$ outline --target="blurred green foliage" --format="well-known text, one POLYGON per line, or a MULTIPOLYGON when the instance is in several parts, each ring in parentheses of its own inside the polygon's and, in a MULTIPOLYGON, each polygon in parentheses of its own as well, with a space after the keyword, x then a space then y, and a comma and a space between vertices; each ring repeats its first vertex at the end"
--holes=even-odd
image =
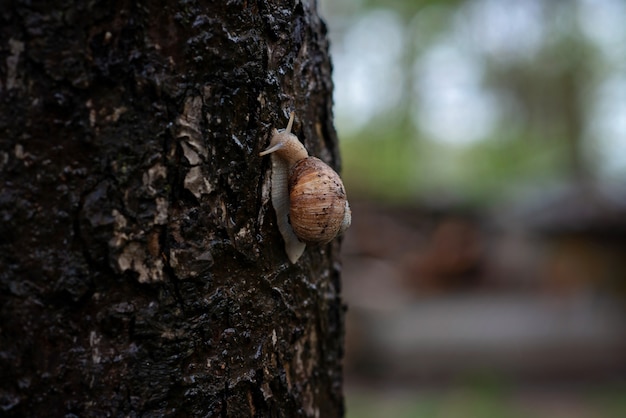
POLYGON ((394 129, 382 130, 373 129, 359 134, 357 138, 341 140, 340 145, 342 153, 344 170, 343 177, 348 188, 353 194, 388 200, 403 200, 415 190, 415 180, 414 171, 420 163, 415 157, 418 153, 417 144, 410 140, 410 133, 405 129, 396 126, 394 129))
MULTIPOLYGON (((626 68, 626 56, 620 61, 618 52, 612 51, 585 31, 585 2, 580 0, 571 5, 545 0, 534 2, 526 9, 509 10, 499 2, 487 0, 390 1, 365 0, 358 2, 323 2, 337 61, 349 56, 348 64, 335 66, 337 85, 354 83, 359 71, 345 75, 337 74, 342 69, 361 68, 362 81, 345 90, 357 95, 346 106, 362 103, 370 95, 376 109, 368 122, 346 130, 344 122, 360 109, 342 108, 342 98, 337 99, 337 122, 343 159, 343 175, 351 197, 398 201, 440 197, 465 200, 478 205, 491 203, 523 187, 542 187, 546 182, 595 180, 605 167, 598 157, 603 132, 593 117, 599 86, 609 77, 619 76, 619 68, 626 68), (440 95, 454 95, 465 88, 479 100, 486 97, 493 103, 487 131, 478 138, 459 142, 439 140, 427 127, 429 110, 437 104, 437 90, 441 81, 446 89, 440 95), (385 100, 385 87, 375 86, 380 80, 367 80, 367 67, 381 64, 375 60, 376 51, 364 52, 364 62, 359 63, 359 54, 350 54, 356 33, 363 37, 363 30, 350 34, 350 30, 368 13, 400 24, 402 54, 389 66, 402 71, 390 72, 389 84, 402 86, 399 100, 385 100), (445 58, 424 70, 424 64, 438 50, 445 58), (461 78, 456 84, 444 85, 448 73, 461 78), (517 32, 499 34, 509 24, 517 28, 517 32), (462 59, 445 60, 450 51, 462 59), (464 65, 471 66, 465 73, 454 72, 464 65), (515 22, 516 14, 526 16, 515 22), (389 20, 389 12, 397 18, 389 20)), ((605 0, 614 6, 623 0, 605 0)), ((603 155, 618 156, 610 150, 603 155)), ((379 51, 384 55, 385 45, 379 51)))
POLYGON ((377 418, 382 417, 405 418, 531 418, 541 418, 568 417, 573 416, 581 418, 620 418, 626 416, 626 393, 623 386, 607 386, 567 391, 543 391, 539 389, 521 390, 505 389, 495 386, 479 386, 466 386, 435 391, 417 390, 413 393, 406 390, 365 390, 352 389, 346 396, 346 418, 377 418))
POLYGON ((568 166, 565 141, 553 141, 531 140, 506 134, 466 146, 458 146, 421 139, 416 141, 407 130, 400 127, 386 132, 370 131, 361 133, 358 138, 345 139, 341 142, 344 170, 343 177, 349 191, 356 197, 396 202, 437 194, 443 198, 465 201, 479 206, 489 204, 502 197, 515 193, 515 187, 521 187, 525 184, 542 184, 562 177, 568 166))

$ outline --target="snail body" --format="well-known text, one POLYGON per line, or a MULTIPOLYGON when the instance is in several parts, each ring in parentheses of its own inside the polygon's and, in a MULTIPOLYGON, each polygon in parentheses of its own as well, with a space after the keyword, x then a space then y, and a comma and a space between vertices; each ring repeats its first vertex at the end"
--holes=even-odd
POLYGON ((296 136, 291 131, 295 115, 292 111, 286 130, 280 132, 274 129, 269 147, 259 154, 262 156, 272 154, 271 196, 276 215, 279 230, 284 239, 286 252, 290 261, 294 264, 303 253, 307 244, 326 244, 350 226, 351 220, 351 213, 343 184, 338 174, 329 166, 318 158, 311 157, 296 136))

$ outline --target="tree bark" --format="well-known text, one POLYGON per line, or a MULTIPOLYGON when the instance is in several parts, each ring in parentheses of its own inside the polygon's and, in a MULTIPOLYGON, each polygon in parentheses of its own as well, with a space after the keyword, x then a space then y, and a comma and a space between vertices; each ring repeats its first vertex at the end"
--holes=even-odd
POLYGON ((14 1, 0 5, 0 214, 0 409, 8 416, 89 416, 339 417, 343 415, 341 360, 343 349, 343 307, 340 297, 338 242, 308 250, 296 265, 288 263, 269 198, 270 159, 257 155, 267 144, 271 128, 284 128, 290 110, 296 110, 295 132, 311 153, 338 169, 339 159, 336 134, 332 125, 331 72, 325 26, 318 16, 315 1, 279 0, 203 2, 195 1, 14 1))

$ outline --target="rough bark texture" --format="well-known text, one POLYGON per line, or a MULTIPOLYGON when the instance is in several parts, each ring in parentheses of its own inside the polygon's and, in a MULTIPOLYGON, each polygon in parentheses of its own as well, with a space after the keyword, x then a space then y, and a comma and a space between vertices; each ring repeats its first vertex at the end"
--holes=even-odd
POLYGON ((339 294, 338 243, 308 249, 297 265, 288 264, 269 199, 269 158, 259 157, 273 127, 284 128, 290 110, 296 110, 295 132, 309 152, 338 167, 337 138, 332 124, 330 63, 324 23, 318 18, 315 1, 278 0, 201 2, 191 1, 15 1, 0 5, 0 349, 0 411, 11 416, 103 416, 339 417, 343 415, 341 364, 343 337, 343 309, 339 294))

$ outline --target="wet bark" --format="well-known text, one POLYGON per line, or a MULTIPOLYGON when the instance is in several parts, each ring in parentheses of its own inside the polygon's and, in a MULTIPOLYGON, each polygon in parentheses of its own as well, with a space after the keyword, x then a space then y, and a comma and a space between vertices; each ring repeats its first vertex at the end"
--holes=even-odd
POLYGON ((42 2, 14 1, 0 5, 0 390, 0 409, 9 416, 108 416, 335 417, 343 415, 341 363, 343 336, 343 315, 339 284, 338 243, 308 249, 296 266, 288 263, 269 198, 269 159, 257 156, 268 142, 271 127, 284 128, 290 109, 296 112, 295 132, 310 152, 337 168, 339 162, 337 139, 332 123, 330 66, 325 26, 317 14, 315 2, 280 0, 203 2, 187 1, 104 1, 76 2, 59 0, 42 2))

